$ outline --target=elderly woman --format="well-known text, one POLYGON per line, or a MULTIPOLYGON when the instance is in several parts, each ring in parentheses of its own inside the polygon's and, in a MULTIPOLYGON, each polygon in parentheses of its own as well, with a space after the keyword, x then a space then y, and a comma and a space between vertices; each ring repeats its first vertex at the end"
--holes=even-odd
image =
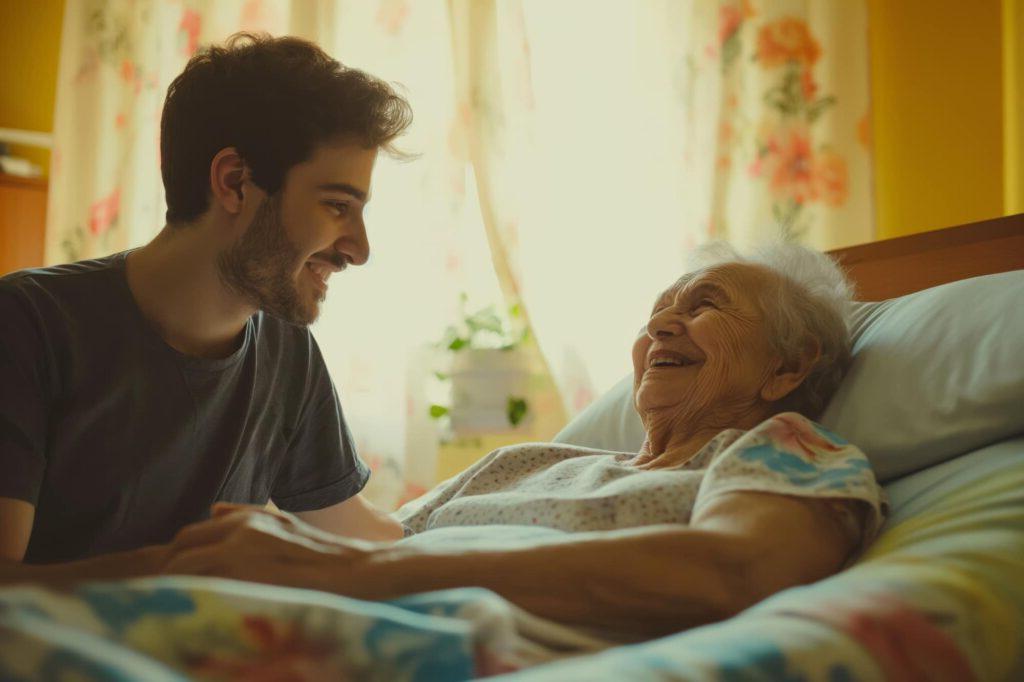
POLYGON ((615 453, 557 444, 526 444, 499 449, 396 514, 415 537, 390 545, 366 545, 326 535, 286 516, 222 506, 213 521, 187 528, 177 538, 167 571, 208 573, 315 588, 371 599, 457 586, 485 586, 535 614, 566 623, 643 636, 661 634, 725 618, 782 589, 821 579, 839 570, 875 535, 884 517, 884 499, 865 457, 857 448, 812 422, 838 385, 851 352, 843 312, 850 290, 841 272, 826 256, 793 246, 778 246, 748 258, 721 247, 703 252, 712 259, 671 286, 657 298, 647 324, 633 346, 634 403, 648 434, 640 453, 615 453))

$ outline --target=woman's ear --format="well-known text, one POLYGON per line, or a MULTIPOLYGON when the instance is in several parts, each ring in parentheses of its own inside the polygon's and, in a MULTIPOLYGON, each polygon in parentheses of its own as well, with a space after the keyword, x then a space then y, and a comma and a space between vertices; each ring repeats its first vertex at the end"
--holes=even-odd
POLYGON ((244 182, 247 178, 248 171, 241 157, 235 148, 229 147, 223 149, 215 155, 210 166, 210 180, 213 202, 229 214, 236 215, 241 212, 244 200, 243 190, 244 182))
POLYGON ((801 384, 820 358, 820 345, 817 340, 811 339, 806 342, 797 358, 789 362, 779 360, 776 368, 761 389, 761 398, 765 401, 771 403, 779 401, 788 395, 801 384))

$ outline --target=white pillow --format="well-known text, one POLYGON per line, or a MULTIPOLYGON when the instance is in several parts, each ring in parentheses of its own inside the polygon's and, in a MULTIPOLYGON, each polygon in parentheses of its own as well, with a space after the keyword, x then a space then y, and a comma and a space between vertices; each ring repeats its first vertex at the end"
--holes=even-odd
MULTIPOLYGON (((857 304, 850 319, 854 342, 852 367, 819 421, 860 448, 868 455, 881 482, 930 466, 1013 435, 1024 433, 1024 270, 959 281, 882 302, 857 304)), ((632 373, 587 408, 556 435, 554 441, 616 451, 638 451, 643 442, 644 430, 632 406, 632 373)))
POLYGON ((553 439, 553 442, 571 444, 597 449, 621 452, 639 452, 645 437, 645 430, 633 405, 632 391, 634 374, 630 372, 568 423, 553 439))

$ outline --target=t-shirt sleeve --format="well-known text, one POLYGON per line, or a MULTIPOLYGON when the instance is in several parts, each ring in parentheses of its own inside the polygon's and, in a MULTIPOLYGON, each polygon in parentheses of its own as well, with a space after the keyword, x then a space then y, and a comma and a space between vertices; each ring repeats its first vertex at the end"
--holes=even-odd
POLYGON ((843 525, 856 524, 854 536, 860 538, 859 547, 863 547, 874 538, 884 521, 887 510, 886 498, 875 477, 869 461, 860 449, 803 416, 795 413, 783 413, 772 417, 746 433, 713 458, 701 483, 694 505, 694 514, 716 496, 727 492, 754 491, 827 500, 843 525), (863 510, 855 510, 847 501, 861 501, 863 510))
POLYGON ((48 404, 46 345, 30 305, 9 282, 0 281, 0 496, 22 500, 36 505, 46 468, 46 441, 48 404))
POLYGON ((275 505, 285 511, 296 512, 318 510, 343 502, 361 491, 370 477, 370 470, 358 456, 352 436, 346 423, 338 396, 321 357, 314 343, 312 393, 309 397, 309 407, 302 416, 299 427, 275 480, 271 495, 275 505))

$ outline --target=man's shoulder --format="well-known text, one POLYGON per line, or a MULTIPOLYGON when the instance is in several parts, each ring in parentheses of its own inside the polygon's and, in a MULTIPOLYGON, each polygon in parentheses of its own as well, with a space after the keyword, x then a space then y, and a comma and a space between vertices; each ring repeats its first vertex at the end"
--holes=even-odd
POLYGON ((272 382, 281 391, 304 403, 308 400, 326 400, 333 392, 329 371, 317 343, 308 327, 293 324, 262 311, 254 316, 256 351, 264 368, 269 370, 261 373, 262 380, 272 382))
POLYGON ((326 366, 319 348, 309 328, 291 323, 260 310, 253 318, 257 343, 263 357, 271 364, 294 374, 300 373, 308 377, 326 373, 326 366))
POLYGON ((0 277, 0 296, 7 298, 15 298, 39 306, 48 300, 63 301, 81 299, 95 299, 97 287, 108 286, 118 269, 123 269, 124 253, 118 253, 106 257, 46 267, 19 270, 0 277))

